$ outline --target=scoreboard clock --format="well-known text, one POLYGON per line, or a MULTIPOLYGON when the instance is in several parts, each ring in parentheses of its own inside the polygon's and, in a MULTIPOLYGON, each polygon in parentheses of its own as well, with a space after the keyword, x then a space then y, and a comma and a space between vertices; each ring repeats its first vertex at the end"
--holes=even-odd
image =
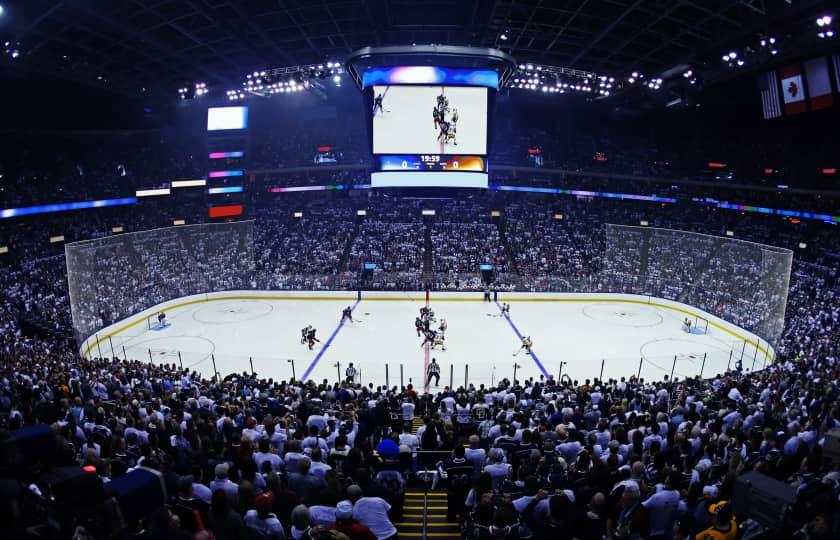
POLYGON ((487 165, 486 158, 480 156, 468 155, 417 154, 402 154, 398 155, 383 155, 377 156, 377 171, 450 171, 473 172, 487 172, 487 165))

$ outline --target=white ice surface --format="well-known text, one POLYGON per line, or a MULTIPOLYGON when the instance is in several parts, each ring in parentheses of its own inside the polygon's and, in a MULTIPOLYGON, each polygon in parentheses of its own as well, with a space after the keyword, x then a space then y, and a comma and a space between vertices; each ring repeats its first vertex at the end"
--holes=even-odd
MULTIPOLYGON (((150 359, 156 363, 180 363, 209 376, 213 371, 213 357, 219 373, 250 371, 250 358, 260 376, 287 380, 292 374, 291 358, 298 378, 309 370, 309 378, 335 380, 338 375, 335 363, 340 363, 342 376, 348 361, 360 368, 363 384, 385 385, 386 364, 389 368, 389 385, 399 384, 401 364, 404 383, 423 387, 424 351, 414 329, 414 320, 423 301, 406 299, 362 300, 353 312, 356 322, 343 325, 327 347, 329 338, 337 328, 341 310, 350 303, 346 300, 226 300, 198 303, 167 312, 167 328, 149 330, 144 323, 99 344, 103 354, 109 354, 112 343, 117 355, 140 359, 150 359), (312 352, 300 343, 300 329, 309 324, 316 326, 320 342, 312 352)), ((447 319, 446 351, 437 350, 430 352, 441 365, 441 386, 449 384, 451 364, 456 387, 465 381, 465 366, 469 366, 468 379, 471 384, 489 383, 513 376, 514 364, 518 364, 517 379, 541 376, 537 361, 556 378, 563 360, 563 373, 580 380, 599 376, 603 359, 605 377, 628 377, 637 373, 642 357, 642 377, 658 379, 670 374, 676 356, 675 375, 681 377, 699 375, 706 354, 704 377, 724 371, 731 359, 732 368, 745 347, 731 335, 711 326, 705 335, 687 334, 682 328, 682 316, 674 311, 654 306, 605 301, 567 302, 520 301, 511 304, 511 320, 522 334, 532 336, 534 357, 523 353, 513 356, 521 341, 495 304, 470 301, 432 301, 436 317, 447 319)), ((751 369, 755 350, 747 345, 743 365, 751 369)), ((759 352, 756 368, 763 367, 763 355, 759 352)))

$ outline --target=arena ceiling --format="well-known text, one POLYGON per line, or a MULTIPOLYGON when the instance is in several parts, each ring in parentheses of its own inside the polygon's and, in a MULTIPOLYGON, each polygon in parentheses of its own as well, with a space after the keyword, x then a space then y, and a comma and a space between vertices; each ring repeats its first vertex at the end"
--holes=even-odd
POLYGON ((793 25, 806 23, 829 3, 811 0, 309 0, 21 0, 0 0, 5 9, 0 21, 0 41, 9 43, 1 64, 19 74, 39 73, 51 77, 104 86, 124 94, 173 97, 176 87, 202 80, 211 88, 234 85, 250 70, 343 59, 350 51, 364 46, 420 44, 464 45, 501 48, 522 62, 536 62, 624 76, 634 70, 656 73, 677 65, 719 60, 721 50, 762 34, 786 32, 793 25), (12 60, 9 50, 19 51, 12 60))

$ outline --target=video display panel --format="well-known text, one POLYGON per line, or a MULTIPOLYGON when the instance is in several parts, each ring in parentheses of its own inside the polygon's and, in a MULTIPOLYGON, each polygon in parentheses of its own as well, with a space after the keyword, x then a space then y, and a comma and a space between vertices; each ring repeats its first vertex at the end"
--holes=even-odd
POLYGON ((488 103, 487 88, 480 87, 426 86, 388 86, 374 85, 373 90, 373 108, 372 112, 373 154, 462 154, 487 155, 487 111, 488 103))
POLYGON ((243 129, 248 127, 248 106, 234 106, 232 107, 212 107, 208 108, 207 126, 208 131, 243 129))

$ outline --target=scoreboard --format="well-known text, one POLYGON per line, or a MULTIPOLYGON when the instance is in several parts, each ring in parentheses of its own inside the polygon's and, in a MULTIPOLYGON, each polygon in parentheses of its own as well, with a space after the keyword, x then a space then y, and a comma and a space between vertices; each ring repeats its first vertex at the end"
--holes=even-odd
POLYGON ((376 170, 381 171, 454 171, 477 172, 487 172, 487 165, 486 158, 482 156, 470 155, 413 154, 402 154, 398 155, 384 155, 376 156, 377 165, 376 170))

